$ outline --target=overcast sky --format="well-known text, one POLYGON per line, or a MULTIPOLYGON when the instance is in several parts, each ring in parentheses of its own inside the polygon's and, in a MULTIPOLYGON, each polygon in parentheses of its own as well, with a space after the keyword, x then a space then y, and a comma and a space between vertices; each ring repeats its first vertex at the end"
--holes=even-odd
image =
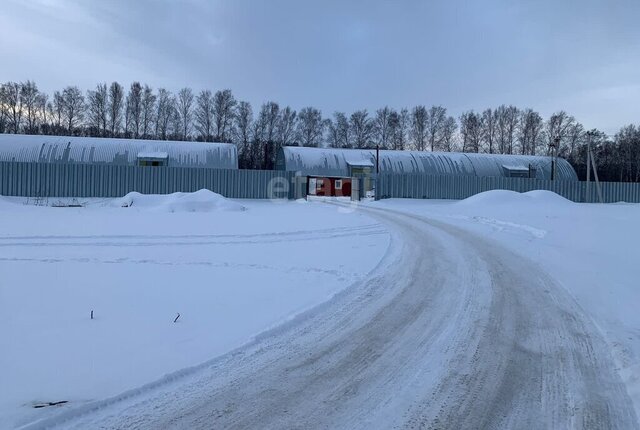
POLYGON ((47 93, 72 84, 88 90, 98 82, 118 81, 127 87, 134 80, 174 91, 186 85, 198 90, 231 88, 238 99, 251 101, 256 110, 263 101, 273 100, 296 109, 310 105, 320 108, 326 117, 336 110, 349 112, 363 107, 372 111, 385 105, 397 108, 419 104, 446 106, 454 116, 468 109, 480 110, 503 103, 538 109, 544 116, 563 108, 589 128, 596 127, 613 134, 623 124, 640 123, 640 0, 436 1, 358 1, 246 0, 210 1, 94 0, 0 0, 0 81, 33 79, 47 93))

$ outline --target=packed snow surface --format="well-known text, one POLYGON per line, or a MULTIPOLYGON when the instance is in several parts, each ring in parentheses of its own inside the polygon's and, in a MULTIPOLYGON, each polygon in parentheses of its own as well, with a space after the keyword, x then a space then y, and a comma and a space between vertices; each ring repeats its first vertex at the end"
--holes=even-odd
POLYGON ((389 240, 387 231, 368 216, 319 203, 275 202, 227 199, 209 191, 158 196, 131 193, 120 199, 50 199, 46 201, 0 197, 0 428, 10 428, 156 381, 167 374, 198 365, 238 347, 257 335, 326 300, 367 274, 383 256, 389 240), (39 207, 32 204, 85 204, 85 207, 39 207), (67 400, 69 404, 33 409, 37 404, 67 400))
POLYGON ((32 208, 12 199, 0 200, 0 317, 1 381, 12 389, 0 392, 0 417, 4 426, 35 422, 30 428, 269 428, 313 427, 334 428, 638 428, 640 393, 639 251, 632 246, 640 239, 640 204, 574 204, 550 192, 492 191, 463 201, 389 200, 353 205, 339 199, 281 203, 239 202, 246 211, 172 212, 161 202, 120 207, 115 200, 96 201, 86 208, 32 208), (34 403, 67 400, 70 404, 33 410, 34 403), (89 310, 96 310, 96 319, 90 321, 89 310))
POLYGON ((502 190, 495 190, 478 194, 462 201, 393 199, 374 202, 372 206, 412 213, 458 226, 487 237, 530 260, 552 276, 571 294, 594 321, 605 336, 617 362, 619 372, 626 385, 637 412, 640 417, 640 249, 637 245, 640 239, 640 205, 623 203, 611 204, 584 204, 574 203, 552 192, 540 190, 524 193, 502 190))

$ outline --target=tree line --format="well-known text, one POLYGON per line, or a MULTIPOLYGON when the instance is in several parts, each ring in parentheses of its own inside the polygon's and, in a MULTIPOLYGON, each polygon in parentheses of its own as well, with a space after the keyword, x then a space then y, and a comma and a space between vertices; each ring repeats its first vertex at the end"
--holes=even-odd
POLYGON ((582 179, 586 174, 586 146, 590 140, 597 162, 601 180, 620 181, 640 181, 640 126, 626 125, 613 138, 597 130, 588 130, 572 116, 563 111, 554 113, 546 119, 533 109, 504 105, 479 111, 470 110, 455 118, 444 107, 420 105, 397 110, 386 106, 371 113, 364 108, 349 114, 337 111, 327 118, 315 107, 305 107, 298 111, 273 101, 264 102, 256 113, 249 102, 237 100, 230 89, 216 91, 204 90, 196 93, 191 88, 182 88, 175 94, 163 88, 155 89, 134 81, 127 90, 118 82, 97 84, 95 88, 84 92, 76 86, 69 86, 54 92, 52 97, 39 90, 34 81, 23 82, 8 82, 0 85, 0 133, 13 133, 213 142, 230 142, 238 146, 240 168, 273 169, 278 148, 284 146, 351 148, 411 149, 421 151, 454 151, 505 154, 548 155, 551 144, 559 144, 558 154, 571 162, 582 179))

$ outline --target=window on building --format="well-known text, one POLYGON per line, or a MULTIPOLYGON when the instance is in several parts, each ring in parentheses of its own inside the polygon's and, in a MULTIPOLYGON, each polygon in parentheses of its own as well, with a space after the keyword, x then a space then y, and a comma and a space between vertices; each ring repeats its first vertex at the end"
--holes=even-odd
POLYGON ((342 180, 339 179, 335 181, 335 188, 338 189, 342 189, 342 180))
POLYGON ((138 159, 138 165, 141 166, 151 166, 155 167, 164 166, 166 165, 166 160, 160 159, 152 160, 154 159, 138 159))

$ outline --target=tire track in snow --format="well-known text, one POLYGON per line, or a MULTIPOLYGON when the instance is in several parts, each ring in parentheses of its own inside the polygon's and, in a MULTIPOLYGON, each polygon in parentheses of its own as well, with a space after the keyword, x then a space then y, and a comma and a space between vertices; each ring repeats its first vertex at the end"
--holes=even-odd
POLYGON ((284 233, 275 233, 251 235, 167 235, 152 235, 146 236, 142 235, 88 236, 34 236, 6 237, 0 238, 0 248, 5 247, 82 247, 86 246, 97 247, 120 247, 125 246, 138 247, 191 246, 226 245, 265 244, 280 242, 293 242, 363 236, 386 234, 386 230, 379 225, 358 226, 350 230, 341 228, 312 231, 303 231, 284 233))
POLYGON ((90 405, 76 414, 72 411, 35 425, 59 424, 66 428, 426 428, 438 429, 515 428, 638 428, 637 419, 626 390, 614 368, 606 343, 570 297, 536 266, 485 239, 444 223, 389 211, 368 208, 368 212, 388 225, 393 235, 389 253, 365 281, 356 284, 303 317, 260 338, 256 342, 204 365, 198 371, 111 401, 90 405))
POLYGON ((159 240, 172 239, 232 238, 248 238, 271 237, 293 236, 302 235, 311 235, 342 232, 348 232, 352 233, 362 230, 368 230, 374 228, 379 227, 379 224, 370 224, 351 227, 340 227, 324 229, 310 230, 300 230, 285 232, 277 232, 246 234, 195 234, 173 235, 69 235, 24 235, 18 236, 6 235, 0 236, 0 241, 7 240, 35 240, 39 239, 50 240, 61 240, 78 239, 82 240, 105 239, 155 239, 159 240))

